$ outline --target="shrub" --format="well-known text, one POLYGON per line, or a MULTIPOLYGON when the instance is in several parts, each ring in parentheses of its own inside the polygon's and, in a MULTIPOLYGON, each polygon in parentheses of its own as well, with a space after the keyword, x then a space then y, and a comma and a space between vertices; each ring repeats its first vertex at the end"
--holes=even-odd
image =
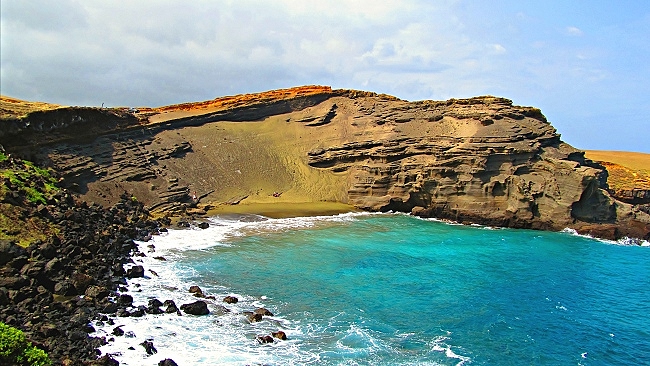
POLYGON ((20 330, 0 322, 0 365, 33 366, 44 366, 51 365, 51 361, 44 351, 33 346, 25 337, 24 333, 20 330))

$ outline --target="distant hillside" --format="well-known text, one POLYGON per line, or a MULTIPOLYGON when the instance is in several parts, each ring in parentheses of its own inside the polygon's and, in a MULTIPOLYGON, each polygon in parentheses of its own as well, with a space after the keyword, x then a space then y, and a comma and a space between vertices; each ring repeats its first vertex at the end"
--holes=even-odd
POLYGON ((60 108, 61 106, 54 104, 39 102, 31 102, 0 95, 0 119, 4 119, 21 118, 27 116, 29 113, 37 111, 45 111, 60 108))
POLYGON ((650 154, 631 152, 586 150, 586 157, 599 162, 605 166, 609 172, 608 183, 609 187, 617 198, 626 202, 633 203, 650 203, 650 154))

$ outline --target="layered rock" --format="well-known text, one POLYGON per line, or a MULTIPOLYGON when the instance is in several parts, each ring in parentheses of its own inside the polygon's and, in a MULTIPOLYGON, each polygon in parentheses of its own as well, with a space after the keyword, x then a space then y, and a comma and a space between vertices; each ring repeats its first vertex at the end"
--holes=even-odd
MULTIPOLYGON (((607 172, 603 166, 584 158, 584 153, 564 143, 538 108, 514 106, 511 100, 487 96, 461 100, 408 102, 386 95, 321 87, 304 87, 152 109, 141 109, 130 116, 116 115, 113 123, 100 123, 103 129, 93 137, 75 141, 75 134, 63 127, 53 136, 41 138, 28 127, 13 130, 13 139, 2 138, 8 149, 47 162, 63 172, 69 185, 86 199, 107 204, 118 194, 127 190, 152 209, 177 212, 190 209, 201 200, 215 205, 221 202, 334 201, 348 203, 365 210, 414 212, 419 215, 501 226, 559 230, 570 226, 595 234, 599 228, 610 228, 597 235, 615 238, 627 235, 647 239, 650 231, 650 217, 641 208, 618 201, 608 193, 607 172)), ((91 120, 77 121, 95 126, 91 120)))

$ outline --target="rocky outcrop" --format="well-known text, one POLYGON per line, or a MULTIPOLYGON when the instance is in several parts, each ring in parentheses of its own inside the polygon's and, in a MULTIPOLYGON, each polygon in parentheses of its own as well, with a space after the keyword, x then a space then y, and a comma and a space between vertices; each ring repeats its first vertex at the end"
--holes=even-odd
MULTIPOLYGON (((611 238, 630 236, 647 239, 650 234, 650 217, 643 208, 612 198, 607 185, 607 172, 603 166, 584 157, 584 153, 561 141, 560 136, 537 108, 516 106, 508 99, 486 96, 467 99, 409 102, 385 95, 320 87, 304 87, 138 111, 130 117, 118 115, 92 138, 86 133, 81 141, 66 127, 61 127, 55 136, 39 139, 37 134, 27 127, 11 129, 12 139, 0 138, 1 142, 14 151, 48 163, 64 174, 65 182, 84 199, 109 205, 119 193, 126 191, 153 210, 171 213, 207 212, 204 207, 196 209, 200 201, 209 204, 263 201, 269 197, 285 200, 297 197, 303 201, 339 201, 365 210, 411 212, 418 215, 498 226, 554 230, 612 225, 618 230, 601 230, 611 238)), ((82 122, 95 126, 91 119, 83 118, 82 122)), ((627 202, 639 203, 633 198, 627 202)))

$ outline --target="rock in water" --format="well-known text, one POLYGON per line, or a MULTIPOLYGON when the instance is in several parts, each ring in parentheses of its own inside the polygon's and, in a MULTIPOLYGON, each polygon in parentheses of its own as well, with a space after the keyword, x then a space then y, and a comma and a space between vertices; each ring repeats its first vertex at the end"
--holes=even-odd
POLYGON ((247 320, 251 323, 262 321, 263 317, 261 314, 258 314, 250 312, 246 312, 244 313, 247 317, 247 320))
POLYGON ((273 337, 272 337, 268 335, 257 335, 256 338, 257 341, 261 344, 273 343, 273 337))
POLYGON ((166 301, 162 304, 165 306, 166 306, 165 313, 175 313, 179 310, 177 306, 173 300, 164 300, 166 301))
POLYGON ((126 271, 126 277, 131 278, 137 278, 144 277, 144 270, 143 266, 137 265, 130 268, 126 271))
POLYGON ((148 355, 152 355, 155 353, 157 353, 157 349, 154 346, 152 341, 146 340, 139 345, 142 345, 145 349, 145 350, 148 355))
POLYGON ((93 366, 119 366, 119 362, 111 357, 110 355, 104 355, 98 359, 94 361, 89 365, 93 366))
POLYGON ((268 309, 264 308, 258 308, 253 311, 254 314, 259 314, 265 316, 273 316, 273 312, 272 314, 268 309))
POLYGON ((195 302, 187 304, 180 305, 180 309, 184 311, 185 313, 193 315, 205 315, 209 314, 209 309, 208 311, 207 303, 204 301, 200 300, 195 302))
POLYGON ((276 332, 272 332, 272 336, 275 338, 282 340, 286 340, 287 338, 286 333, 280 330, 276 332))
POLYGON ((238 302, 238 298, 233 296, 226 296, 223 300, 223 302, 230 303, 228 304, 233 304, 238 302))
POLYGON ((197 297, 204 297, 204 293, 203 292, 199 286, 194 285, 189 288, 189 292, 193 294, 197 297))

